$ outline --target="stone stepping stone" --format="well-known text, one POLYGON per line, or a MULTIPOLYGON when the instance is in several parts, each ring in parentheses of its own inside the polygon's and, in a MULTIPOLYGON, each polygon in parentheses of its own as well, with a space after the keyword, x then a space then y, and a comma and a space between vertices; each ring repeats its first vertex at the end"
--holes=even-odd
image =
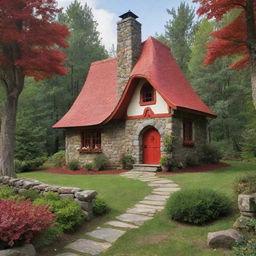
POLYGON ((155 210, 160 211, 164 209, 164 207, 162 206, 151 205, 141 204, 137 204, 134 206, 135 208, 142 207, 152 209, 157 209, 155 210))
POLYGON ((165 201, 168 197, 169 196, 154 195, 148 195, 150 196, 146 196, 144 199, 144 200, 148 200, 161 201, 165 201))
POLYGON ((175 192, 181 189, 178 187, 176 188, 157 188, 152 191, 155 192, 175 192))
POLYGON ((78 254, 70 253, 69 252, 65 253, 58 254, 55 256, 80 256, 78 254))
POLYGON ((166 188, 164 187, 171 188, 175 188, 180 187, 178 185, 173 183, 165 184, 157 184, 159 183, 155 184, 151 183, 147 185, 149 185, 149 186, 153 187, 166 188))
POLYGON ((147 200, 143 200, 138 203, 140 204, 145 204, 159 206, 164 206, 165 204, 165 202, 163 201, 153 201, 147 200))
POLYGON ((86 235, 88 235, 94 238, 104 240, 111 243, 115 242, 118 238, 122 236, 126 231, 117 229, 107 228, 100 228, 93 231, 86 233, 86 235))
POLYGON ((129 209, 125 212, 135 214, 140 214, 152 216, 158 211, 155 209, 143 207, 135 207, 130 209, 129 209))
POLYGON ((115 227, 127 228, 131 229, 138 228, 138 226, 132 224, 124 223, 126 222, 116 221, 110 221, 106 223, 104 223, 115 227))
POLYGON ((152 182, 152 183, 157 184, 173 184, 174 182, 170 180, 167 180, 163 179, 161 180, 160 180, 152 182))
POLYGON ((171 193, 172 192, 164 192, 152 191, 152 195, 153 194, 164 196, 168 196, 169 197, 171 193))
POLYGON ((92 240, 84 239, 79 239, 74 242, 66 246, 65 248, 74 250, 79 252, 88 254, 93 255, 97 255, 111 247, 111 243, 104 242, 97 242, 92 240))
POLYGON ((152 218, 152 217, 141 215, 125 213, 125 214, 115 217, 119 220, 132 223, 136 225, 142 225, 145 221, 153 219, 152 218))

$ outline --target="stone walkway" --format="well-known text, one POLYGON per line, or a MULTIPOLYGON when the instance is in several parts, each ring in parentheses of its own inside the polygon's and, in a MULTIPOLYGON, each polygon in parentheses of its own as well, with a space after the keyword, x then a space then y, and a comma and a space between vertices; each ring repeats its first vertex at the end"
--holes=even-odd
POLYGON ((79 253, 91 255, 97 255, 111 247, 113 243, 130 229, 134 229, 139 227, 146 221, 152 219, 155 214, 163 209, 167 198, 174 192, 180 190, 179 186, 170 180, 157 177, 155 173, 151 172, 139 172, 134 170, 120 174, 121 176, 145 182, 150 186, 153 187, 152 193, 139 202, 132 208, 127 209, 124 214, 117 216, 115 220, 107 222, 93 231, 85 233, 87 239, 79 239, 67 245, 65 248, 68 252, 56 255, 57 256, 79 256, 79 253))

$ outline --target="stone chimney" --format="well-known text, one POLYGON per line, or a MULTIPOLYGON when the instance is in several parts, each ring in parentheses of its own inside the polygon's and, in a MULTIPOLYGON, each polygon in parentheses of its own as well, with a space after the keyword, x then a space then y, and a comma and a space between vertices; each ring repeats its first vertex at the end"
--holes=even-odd
POLYGON ((141 49, 141 25, 136 19, 139 17, 130 11, 128 12, 120 16, 119 16, 122 20, 117 23, 117 54, 118 62, 117 66, 118 86, 118 96, 121 97, 125 86, 129 78, 129 76, 140 55, 141 49))

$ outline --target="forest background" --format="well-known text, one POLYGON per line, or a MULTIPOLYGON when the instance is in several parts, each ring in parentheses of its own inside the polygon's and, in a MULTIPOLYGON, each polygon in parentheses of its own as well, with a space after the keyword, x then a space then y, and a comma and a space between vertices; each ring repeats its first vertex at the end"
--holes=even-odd
MULTIPOLYGON (((232 159, 242 158, 251 159, 256 157, 256 114, 252 101, 249 68, 238 71, 229 69, 229 65, 233 62, 234 58, 223 58, 219 59, 209 66, 203 66, 204 56, 206 52, 206 44, 213 39, 210 33, 230 23, 239 13, 235 11, 231 12, 220 22, 211 21, 197 16, 194 8, 182 2, 177 9, 167 9, 170 18, 166 22, 164 35, 156 32, 155 36, 170 47, 173 55, 195 90, 209 107, 217 114, 218 118, 209 121, 209 126, 211 143, 217 146, 225 158, 232 159)), ((115 51, 114 47, 108 52, 103 45, 91 10, 87 4, 83 5, 75 1, 57 17, 59 22, 67 25, 71 33, 68 39, 69 47, 64 50, 68 58, 66 65, 70 70, 66 76, 59 76, 36 83, 33 79, 27 78, 25 84, 25 88, 20 98, 18 110, 15 159, 22 161, 40 161, 65 148, 65 131, 51 128, 67 111, 71 106, 79 93, 85 81, 91 62, 115 56, 115 51)), ((0 83, 0 118, 1 116, 1 105, 4 101, 4 94, 3 87, 0 83)))

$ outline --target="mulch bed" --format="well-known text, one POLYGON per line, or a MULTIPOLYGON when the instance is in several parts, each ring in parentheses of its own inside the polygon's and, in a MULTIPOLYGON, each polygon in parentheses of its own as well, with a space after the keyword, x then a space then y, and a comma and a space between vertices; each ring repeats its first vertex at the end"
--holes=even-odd
POLYGON ((198 166, 192 167, 181 169, 177 171, 169 172, 158 172, 157 175, 169 175, 185 173, 198 173, 202 172, 211 171, 223 168, 230 167, 230 165, 225 163, 220 163, 216 164, 206 164, 198 166))
POLYGON ((69 168, 62 167, 64 168, 55 168, 43 170, 40 171, 42 171, 50 173, 61 174, 78 175, 102 175, 119 174, 125 172, 127 172, 127 170, 113 170, 95 171, 91 170, 89 171, 82 169, 74 171, 67 169, 69 168))
MULTIPOLYGON (((65 167, 61 167, 63 168, 56 168, 41 170, 40 171, 57 174, 81 175, 108 175, 119 174, 125 172, 127 172, 127 170, 110 170, 96 171, 92 170, 88 171, 84 169, 76 170, 78 171, 73 171, 65 167)), ((171 172, 159 172, 155 174, 160 175, 169 175, 185 173, 196 173, 210 171, 228 167, 231 165, 224 163, 219 163, 217 164, 208 164, 187 168, 186 168, 171 172)))

